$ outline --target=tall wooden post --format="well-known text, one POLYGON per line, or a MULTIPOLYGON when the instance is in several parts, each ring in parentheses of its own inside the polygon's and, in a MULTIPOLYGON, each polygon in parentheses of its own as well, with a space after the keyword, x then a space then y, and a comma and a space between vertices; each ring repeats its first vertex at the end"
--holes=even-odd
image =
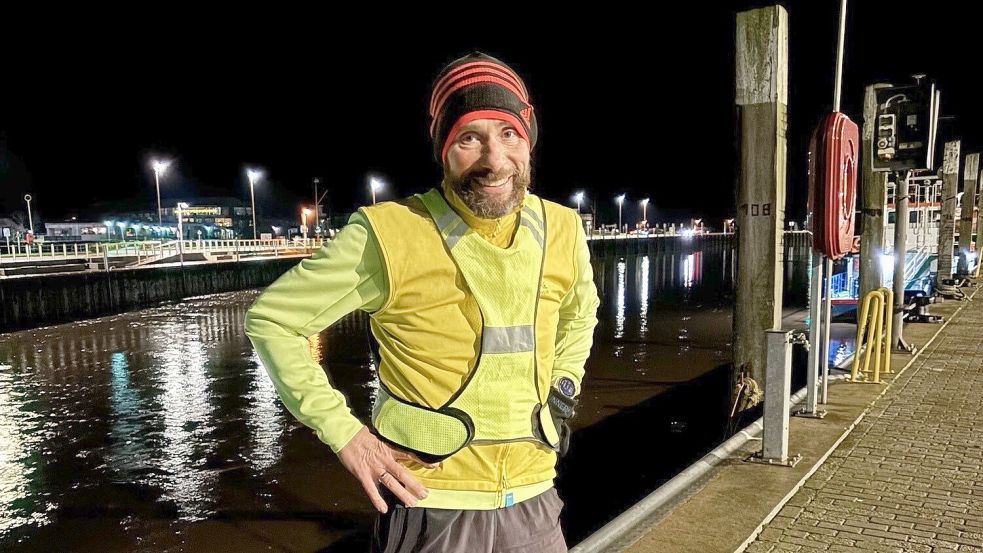
POLYGON ((737 203, 738 257, 734 351, 735 369, 747 368, 752 376, 764 387, 767 354, 766 331, 781 328, 782 294, 783 283, 781 259, 786 191, 786 131, 788 56, 788 13, 781 5, 737 13, 736 52, 736 100, 740 123, 740 179, 737 203))
MULTIPOLYGON (((956 195, 958 191, 960 150, 960 141, 956 140, 945 143, 943 170, 942 174, 943 182, 941 216, 938 245, 938 264, 937 283, 941 283, 942 279, 951 279, 953 274, 953 262, 955 218, 956 195)), ((897 221, 907 225, 907 221, 897 221)))
MULTIPOLYGON (((979 188, 977 204, 976 237, 975 249, 977 256, 977 266, 983 265, 983 171, 981 171, 977 182, 979 188)), ((979 275, 981 271, 977 270, 975 274, 979 275)))
POLYGON ((961 276, 969 276, 970 270, 968 259, 972 249, 972 236, 975 204, 979 183, 979 171, 980 153, 973 153, 966 156, 964 172, 964 183, 960 214, 959 260, 956 273, 961 276))

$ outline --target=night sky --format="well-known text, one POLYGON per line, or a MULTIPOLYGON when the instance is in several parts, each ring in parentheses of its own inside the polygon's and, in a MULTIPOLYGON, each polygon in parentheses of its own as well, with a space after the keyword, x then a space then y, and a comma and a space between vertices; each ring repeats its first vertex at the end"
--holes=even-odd
MULTIPOLYGON (((458 21, 417 13, 388 13, 399 25, 331 14, 251 12, 210 16, 171 12, 156 16, 90 12, 47 14, 44 18, 6 19, 0 99, 0 217, 24 208, 23 193, 33 194, 35 215, 52 222, 76 214, 85 218, 93 202, 125 200, 137 208, 156 208, 150 158, 156 154, 177 162, 162 181, 163 205, 194 196, 230 195, 249 200, 245 166, 262 167, 268 176, 256 190, 260 215, 290 216, 312 198, 312 176, 329 186, 330 209, 345 212, 368 202, 367 174, 379 174, 390 184, 382 199, 420 192, 439 182, 440 169, 432 157, 426 109, 433 78, 445 63, 477 48, 507 62, 525 78, 541 125, 540 141, 534 153, 534 188, 546 198, 569 203, 572 192, 583 188, 604 223, 617 218, 613 196, 627 192, 625 219, 631 221, 639 199, 650 196, 649 219, 659 222, 705 216, 712 227, 733 213, 737 150, 734 99, 734 17, 737 10, 770 4, 766 2, 683 2, 676 6, 650 4, 643 13, 612 7, 533 17, 501 4, 496 15, 462 14, 458 21)), ((957 1, 911 2, 852 0, 849 8, 842 111, 861 123, 864 85, 877 81, 911 83, 910 74, 927 73, 942 91, 942 124, 938 143, 961 137, 964 153, 983 147, 983 96, 976 87, 980 68, 980 7, 957 1)), ((831 109, 838 0, 807 0, 783 2, 790 16, 790 88, 788 142, 789 216, 804 216, 805 157, 809 134, 820 117, 831 109)))

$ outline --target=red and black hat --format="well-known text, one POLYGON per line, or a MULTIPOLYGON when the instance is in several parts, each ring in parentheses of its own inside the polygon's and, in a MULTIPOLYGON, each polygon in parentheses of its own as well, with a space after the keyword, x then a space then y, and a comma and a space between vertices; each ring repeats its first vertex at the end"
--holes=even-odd
POLYGON ((535 146, 538 133, 537 121, 524 83, 513 70, 500 60, 479 52, 475 52, 450 63, 439 74, 434 85, 429 108, 431 120, 430 133, 434 143, 434 155, 442 164, 451 141, 459 127, 477 119, 498 119, 512 123, 521 136, 530 144, 530 150, 535 146))

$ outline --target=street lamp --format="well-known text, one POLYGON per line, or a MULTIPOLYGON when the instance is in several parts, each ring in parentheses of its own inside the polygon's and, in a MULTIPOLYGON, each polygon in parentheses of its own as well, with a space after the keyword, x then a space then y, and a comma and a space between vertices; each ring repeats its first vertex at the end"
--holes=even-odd
POLYGON ((248 169, 247 174, 250 184, 250 188, 252 207, 252 217, 253 221, 254 240, 258 239, 256 220, 256 214, 254 194, 254 185, 263 175, 261 170, 248 169))
POLYGON ((183 254, 183 210, 188 208, 188 204, 184 202, 178 203, 175 211, 177 220, 178 248, 180 264, 183 268, 184 261, 183 254))
POLYGON ((311 213, 311 210, 305 207, 302 211, 302 224, 301 228, 303 235, 305 244, 306 244, 308 236, 307 216, 311 213))
POLYGON ((31 209, 30 203, 32 200, 32 196, 29 194, 27 194, 23 197, 27 204, 27 209, 29 220, 29 231, 32 235, 34 234, 32 214, 31 209))
POLYGON ((574 197, 578 207, 578 213, 582 212, 581 211, 581 208, 582 202, 584 198, 584 192, 581 191, 576 193, 574 197))
POLYGON ((314 184, 314 197, 315 201, 314 205, 315 221, 315 226, 320 228, 322 221, 322 214, 321 205, 322 201, 327 194, 328 190, 319 195, 318 187, 320 182, 319 178, 315 177, 313 180, 314 184))
POLYGON ((615 199, 618 204, 618 233, 620 233, 622 229, 622 208, 626 194, 619 195, 615 199))
POLYGON ((372 195, 372 203, 375 204, 376 202, 376 192, 382 189, 384 185, 383 181, 374 177, 370 177, 370 187, 372 195))
POLYGON ((649 202, 649 198, 646 198, 640 201, 643 209, 643 218, 642 222, 643 224, 643 228, 648 228, 647 221, 647 205, 649 202))
POLYGON ((155 176, 155 180, 157 196, 159 225, 162 225, 162 215, 159 182, 160 175, 163 174, 171 163, 157 160, 153 160, 152 165, 155 176))

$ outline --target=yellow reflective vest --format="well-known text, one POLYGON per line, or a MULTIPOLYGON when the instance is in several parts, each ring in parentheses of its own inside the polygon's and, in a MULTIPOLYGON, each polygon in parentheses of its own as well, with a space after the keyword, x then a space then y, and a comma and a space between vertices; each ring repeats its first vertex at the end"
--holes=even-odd
MULTIPOLYGON (((477 218, 453 192, 444 189, 445 210, 434 217, 421 196, 361 209, 333 241, 275 281, 257 300, 247 314, 246 330, 288 410, 338 452, 363 426, 351 413, 343 396, 330 385, 320 365, 311 358, 306 339, 353 310, 362 309, 371 314, 371 329, 380 346, 380 395, 373 417, 383 438, 398 443, 412 439, 398 433, 412 433, 412 423, 401 428, 383 413, 388 402, 436 411, 453 405, 472 420, 472 435, 434 470, 410 461, 404 464, 430 491, 418 506, 453 509, 492 509, 516 503, 548 490, 555 475, 556 455, 547 443, 554 435, 544 428, 536 435, 534 413, 542 421, 550 383, 563 375, 573 379, 579 389, 595 326, 598 301, 580 216, 572 210, 528 194, 519 210, 495 220, 477 218), (487 401, 486 394, 513 393, 515 402, 487 401), (523 266, 508 271, 510 257, 523 266), (484 282, 471 289, 476 278, 486 278, 484 282), (538 290, 538 303, 529 295, 538 290)), ((440 432, 438 448, 454 442, 440 432)))

